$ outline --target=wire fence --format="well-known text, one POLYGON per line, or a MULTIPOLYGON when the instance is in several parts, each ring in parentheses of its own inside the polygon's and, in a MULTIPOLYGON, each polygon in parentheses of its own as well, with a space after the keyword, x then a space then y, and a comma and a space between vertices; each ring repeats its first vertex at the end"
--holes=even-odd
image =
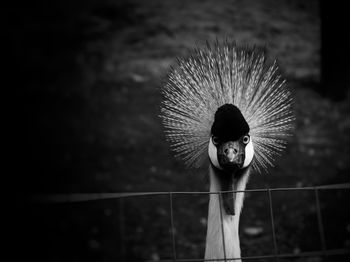
MULTIPOLYGON (((157 261, 166 262, 174 261, 182 262, 186 261, 190 262, 209 261, 235 261, 240 259, 245 260, 255 260, 264 259, 278 261, 281 259, 309 257, 327 257, 339 255, 346 255, 350 254, 350 247, 335 249, 331 248, 327 248, 325 233, 325 229, 321 210, 319 192, 326 190, 350 189, 350 183, 343 184, 327 185, 321 186, 305 187, 272 188, 239 190, 231 191, 205 192, 200 191, 184 192, 149 192, 127 193, 103 193, 81 194, 64 194, 42 195, 30 196, 31 201, 37 203, 79 203, 89 201, 116 199, 120 200, 119 212, 121 248, 121 261, 126 261, 125 253, 124 232, 123 228, 125 224, 123 199, 130 198, 135 198, 149 196, 167 196, 168 200, 170 219, 169 223, 171 238, 172 259, 160 259, 157 261), (215 194, 219 195, 220 202, 223 193, 238 193, 265 193, 268 201, 268 204, 272 235, 273 247, 273 254, 253 256, 243 256, 239 258, 227 258, 224 251, 224 258, 218 259, 184 259, 178 257, 176 246, 176 238, 174 222, 174 215, 173 198, 177 195, 208 195, 215 194), (315 251, 292 253, 279 253, 278 244, 276 237, 276 231, 274 218, 275 216, 273 205, 272 192, 282 192, 283 191, 309 191, 314 193, 314 201, 316 209, 317 224, 321 246, 320 250, 315 251)), ((221 225, 223 228, 223 221, 221 215, 221 225)), ((223 247, 225 247, 224 238, 223 236, 223 247)))

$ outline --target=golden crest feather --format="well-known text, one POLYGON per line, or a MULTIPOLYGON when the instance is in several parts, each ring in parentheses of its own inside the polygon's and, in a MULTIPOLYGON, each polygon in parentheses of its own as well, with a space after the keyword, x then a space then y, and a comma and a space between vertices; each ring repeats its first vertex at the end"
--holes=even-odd
POLYGON ((188 57, 178 59, 177 66, 171 69, 168 75, 167 80, 161 91, 163 95, 163 100, 161 104, 161 114, 162 122, 165 128, 166 137, 177 156, 181 157, 189 167, 200 167, 208 158, 208 143, 211 136, 210 132, 216 110, 221 106, 227 103, 233 104, 238 107, 249 125, 255 153, 252 166, 257 172, 267 171, 268 167, 273 165, 275 157, 281 153, 285 147, 287 138, 292 133, 294 118, 292 107, 293 101, 291 91, 285 86, 285 82, 277 71, 276 62, 268 64, 264 53, 254 48, 240 47, 233 43, 225 42, 221 44, 217 42, 212 48, 209 44, 202 48, 194 49, 188 57))

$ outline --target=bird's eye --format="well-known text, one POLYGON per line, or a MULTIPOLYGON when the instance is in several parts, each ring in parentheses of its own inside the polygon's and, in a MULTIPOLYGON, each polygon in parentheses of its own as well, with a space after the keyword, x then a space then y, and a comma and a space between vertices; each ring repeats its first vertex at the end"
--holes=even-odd
POLYGON ((250 139, 249 135, 245 135, 243 138, 243 142, 244 144, 248 144, 250 140, 250 139))
POLYGON ((218 145, 219 143, 219 138, 215 136, 212 136, 212 141, 214 145, 218 145))

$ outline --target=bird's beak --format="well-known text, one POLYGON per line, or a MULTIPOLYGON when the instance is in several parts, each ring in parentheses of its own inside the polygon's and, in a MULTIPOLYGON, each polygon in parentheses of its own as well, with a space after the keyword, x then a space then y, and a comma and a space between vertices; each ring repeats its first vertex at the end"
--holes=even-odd
POLYGON ((230 172, 234 172, 238 169, 239 169, 243 167, 244 159, 244 147, 242 147, 238 141, 229 141, 219 146, 218 151, 218 158, 220 166, 225 170, 230 172))
POLYGON ((236 155, 233 148, 229 148, 226 153, 226 156, 229 162, 231 163, 233 162, 236 155))

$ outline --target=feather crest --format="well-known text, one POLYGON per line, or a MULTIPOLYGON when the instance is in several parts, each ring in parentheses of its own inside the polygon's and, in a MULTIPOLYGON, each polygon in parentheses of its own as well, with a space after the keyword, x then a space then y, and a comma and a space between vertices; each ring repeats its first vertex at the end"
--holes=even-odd
POLYGON ((294 118, 292 107, 293 101, 291 91, 286 88, 285 82, 278 73, 276 62, 267 64, 265 54, 253 48, 243 48, 227 42, 221 44, 217 42, 212 48, 208 43, 207 47, 194 49, 188 57, 178 59, 177 67, 171 69, 166 82, 162 89, 163 99, 161 106, 161 116, 167 138, 176 154, 185 161, 186 165, 190 167, 200 167, 208 157, 207 151, 211 128, 216 110, 221 106, 227 103, 234 104, 239 108, 250 127, 250 133, 254 146, 255 153, 252 166, 258 172, 266 171, 273 164, 275 157, 281 153, 285 147, 287 137, 292 133, 294 118))

